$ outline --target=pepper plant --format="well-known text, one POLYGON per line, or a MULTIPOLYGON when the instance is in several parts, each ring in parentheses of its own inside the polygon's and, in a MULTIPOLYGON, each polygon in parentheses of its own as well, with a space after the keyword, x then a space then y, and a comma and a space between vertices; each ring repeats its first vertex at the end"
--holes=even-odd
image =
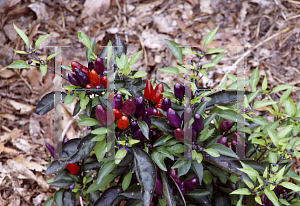
MULTIPOLYGON (((233 83, 227 87, 227 77, 221 85, 222 90, 212 90, 198 87, 196 81, 200 75, 208 77, 207 72, 215 66, 226 54, 225 50, 217 48, 206 50, 207 45, 211 43, 219 27, 207 33, 202 52, 189 52, 201 59, 207 55, 215 55, 211 63, 201 65, 193 62, 187 66, 184 61, 184 50, 175 42, 166 39, 166 46, 181 64, 174 67, 166 67, 158 70, 180 76, 191 75, 191 84, 175 82, 171 86, 156 80, 142 80, 148 74, 143 71, 132 71, 131 67, 138 59, 143 51, 134 54, 129 61, 126 55, 128 49, 120 37, 109 43, 99 55, 95 54, 95 38, 90 39, 80 31, 77 36, 86 46, 87 67, 82 63, 73 61, 70 66, 61 66, 70 71, 67 77, 61 76, 68 81, 62 96, 64 105, 76 101, 73 116, 78 115, 81 110, 85 113, 79 115, 80 120, 76 125, 87 126, 90 132, 82 137, 62 140, 62 148, 56 158, 54 153, 55 149, 52 145, 45 143, 52 157, 45 175, 56 174, 55 178, 48 180, 48 184, 61 188, 43 205, 76 205, 76 202, 87 205, 104 206, 118 205, 121 201, 126 201, 125 206, 137 205, 152 206, 185 206, 274 205, 299 205, 300 176, 291 169, 295 162, 291 158, 299 158, 300 154, 296 148, 300 144, 300 140, 297 136, 300 130, 300 102, 295 105, 289 95, 296 86, 280 85, 269 91, 266 75, 260 87, 258 83, 260 79, 258 67, 253 71, 249 80, 244 80, 244 84, 233 75, 227 75, 233 83), (241 95, 231 88, 239 89, 246 84, 250 84, 251 91, 247 91, 241 95), (281 91, 285 91, 278 102, 270 98, 272 94, 281 91), (253 110, 264 107, 269 111, 259 116, 255 116, 253 110), (274 116, 275 121, 270 123, 265 119, 268 113, 274 116), (109 141, 109 133, 114 138, 109 141), (113 151, 114 157, 108 154, 113 151)), ((32 57, 29 62, 18 60, 7 67, 23 69, 32 66, 39 66, 44 76, 48 68, 47 62, 35 56, 36 47, 50 35, 46 35, 35 41, 35 48, 31 47, 24 32, 16 27, 15 28, 28 47, 28 51, 15 51, 32 57)), ((34 111, 41 116, 54 109, 54 91, 43 97, 34 111)), ((55 55, 51 55, 47 58, 48 62, 55 55)))

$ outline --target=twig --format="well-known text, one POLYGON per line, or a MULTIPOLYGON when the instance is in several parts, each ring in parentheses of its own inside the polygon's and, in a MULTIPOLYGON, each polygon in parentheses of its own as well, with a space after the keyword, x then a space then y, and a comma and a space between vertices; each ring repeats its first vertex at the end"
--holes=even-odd
POLYGON ((72 118, 68 123, 62 133, 61 141, 63 141, 65 135, 69 128, 72 124, 74 120, 75 120, 82 110, 80 108, 80 111, 73 117, 72 118))
MULTIPOLYGON (((59 75, 66 80, 69 81, 68 78, 67 79, 64 75, 60 74, 53 69, 48 66, 46 67, 51 70, 53 72, 59 75)), ((35 59, 36 60, 40 62, 41 64, 41 61, 45 61, 41 59, 36 56, 35 53, 30 54, 33 55, 35 59)))
POLYGON ((285 29, 275 34, 270 37, 259 43, 251 49, 246 52, 238 59, 236 61, 234 64, 236 67, 238 63, 243 60, 245 56, 246 56, 252 51, 262 45, 266 42, 282 34, 283 33, 290 31, 290 30, 294 28, 292 27, 288 27, 290 28, 285 28, 285 29))

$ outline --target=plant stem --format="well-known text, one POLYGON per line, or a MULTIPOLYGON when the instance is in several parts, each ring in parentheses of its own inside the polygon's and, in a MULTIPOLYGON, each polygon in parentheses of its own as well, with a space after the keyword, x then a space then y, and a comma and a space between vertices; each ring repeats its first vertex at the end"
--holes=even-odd
MULTIPOLYGON (((46 67, 51 70, 53 72, 59 75, 66 80, 69 81, 68 78, 61 74, 60 74, 53 69, 48 66, 46 67)), ((33 55, 35 59, 36 60, 40 62, 40 64, 42 60, 43 62, 43 60, 37 57, 34 51, 31 55, 33 55)))
POLYGON ((262 154, 261 155, 257 160, 258 162, 263 155, 264 155, 267 150, 266 148, 262 154))

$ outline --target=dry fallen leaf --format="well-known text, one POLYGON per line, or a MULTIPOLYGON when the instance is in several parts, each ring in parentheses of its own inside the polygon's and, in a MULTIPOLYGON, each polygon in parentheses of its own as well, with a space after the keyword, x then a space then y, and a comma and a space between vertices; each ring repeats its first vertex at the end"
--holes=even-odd
POLYGON ((47 168, 44 166, 40 164, 35 162, 31 162, 26 160, 23 155, 20 155, 14 158, 15 161, 20 163, 27 167, 28 169, 33 170, 40 172, 45 171, 47 168))
POLYGON ((35 12, 37 17, 39 21, 45 20, 49 18, 49 15, 46 7, 44 3, 37 2, 37 3, 30 4, 28 7, 35 12))
POLYGON ((3 113, 5 114, 0 114, 1 117, 4 118, 14 121, 15 121, 16 117, 15 116, 8 113, 3 113))
POLYGON ((6 79, 13 77, 15 74, 15 72, 10 69, 6 68, 3 70, 1 68, 0 73, 0 77, 6 79))
POLYGON ((23 131, 19 129, 15 128, 14 128, 10 134, 10 135, 12 139, 16 138, 20 138, 23 134, 23 131))
POLYGON ((12 100, 8 100, 8 101, 16 110, 20 110, 20 114, 28 114, 32 112, 32 111, 36 108, 30 105, 25 104, 12 100))
POLYGON ((96 0, 86 0, 84 4, 84 8, 81 15, 81 19, 83 19, 89 16, 92 16, 99 8, 99 11, 101 14, 106 12, 107 10, 110 6, 110 0, 100 0, 102 1, 96 0))
POLYGON ((30 179, 35 180, 36 180, 36 177, 32 171, 31 171, 22 164, 13 160, 9 160, 8 159, 7 164, 10 168, 11 169, 11 173, 20 174, 21 174, 30 179))

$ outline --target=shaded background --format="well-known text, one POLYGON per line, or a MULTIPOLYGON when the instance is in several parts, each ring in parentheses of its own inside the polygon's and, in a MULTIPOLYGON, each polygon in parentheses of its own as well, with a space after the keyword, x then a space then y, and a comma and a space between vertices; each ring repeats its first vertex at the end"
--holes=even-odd
MULTIPOLYGON (((53 145, 53 113, 50 112, 43 116, 39 116, 33 113, 37 102, 47 93, 53 90, 53 73, 49 70, 44 78, 38 68, 33 67, 20 70, 6 68, 14 61, 20 59, 28 61, 31 56, 15 54, 13 50, 25 50, 25 44, 13 29, 13 22, 28 35, 30 42, 35 42, 40 36, 51 33, 50 37, 37 49, 37 55, 44 59, 55 51, 45 46, 58 45, 70 47, 63 49, 63 65, 70 65, 70 61, 78 61, 87 66, 85 55, 85 46, 78 40, 77 35, 80 30, 90 37, 96 37, 96 54, 100 53, 102 45, 106 45, 109 40, 114 41, 117 36, 121 37, 127 46, 129 59, 135 53, 143 49, 143 53, 138 61, 132 66, 134 70, 148 71, 148 78, 155 78, 171 85, 172 81, 184 81, 176 76, 160 72, 159 68, 174 66, 177 61, 166 47, 165 38, 182 45, 202 45, 207 32, 221 25, 213 41, 207 48, 217 47, 225 49, 229 52, 218 65, 208 72, 209 79, 203 77, 198 86, 214 88, 219 84, 225 73, 236 74, 236 70, 231 70, 229 66, 235 62, 243 52, 249 51, 245 67, 245 78, 249 78, 252 70, 259 66, 261 82, 266 74, 271 89, 280 84, 286 84, 299 86, 300 44, 300 1, 286 0, 251 0, 247 1, 201 0, 163 0, 157 1, 119 0, 61 0, 57 1, 45 0, 41 2, 34 0, 0 0, 0 144, 0 205, 41 205, 47 198, 52 197, 57 188, 49 186, 46 181, 54 176, 45 176, 45 164, 50 162, 50 155, 44 146, 46 141, 53 145), (251 44, 253 48, 235 47, 230 45, 251 44)), ((69 139, 80 137, 87 132, 86 128, 77 126, 75 120, 66 135, 69 139)), ((63 125, 63 130, 71 119, 74 105, 62 105, 63 125)), ((300 100, 299 89, 294 89, 291 96, 295 103, 300 100)), ((202 59, 201 64, 208 63, 215 55, 211 55, 202 59)), ((281 93, 270 95, 275 100, 279 100, 281 93)), ((292 168, 298 172, 299 162, 292 168)), ((267 111, 262 107, 257 113, 267 111)), ((54 63, 52 59, 48 64, 53 67, 54 63)), ((273 121, 273 117, 267 116, 268 121, 273 121)), ((199 46, 195 51, 202 51, 199 46)), ((241 60, 240 68, 244 66, 241 60)), ((197 63, 198 59, 192 58, 197 63)))

